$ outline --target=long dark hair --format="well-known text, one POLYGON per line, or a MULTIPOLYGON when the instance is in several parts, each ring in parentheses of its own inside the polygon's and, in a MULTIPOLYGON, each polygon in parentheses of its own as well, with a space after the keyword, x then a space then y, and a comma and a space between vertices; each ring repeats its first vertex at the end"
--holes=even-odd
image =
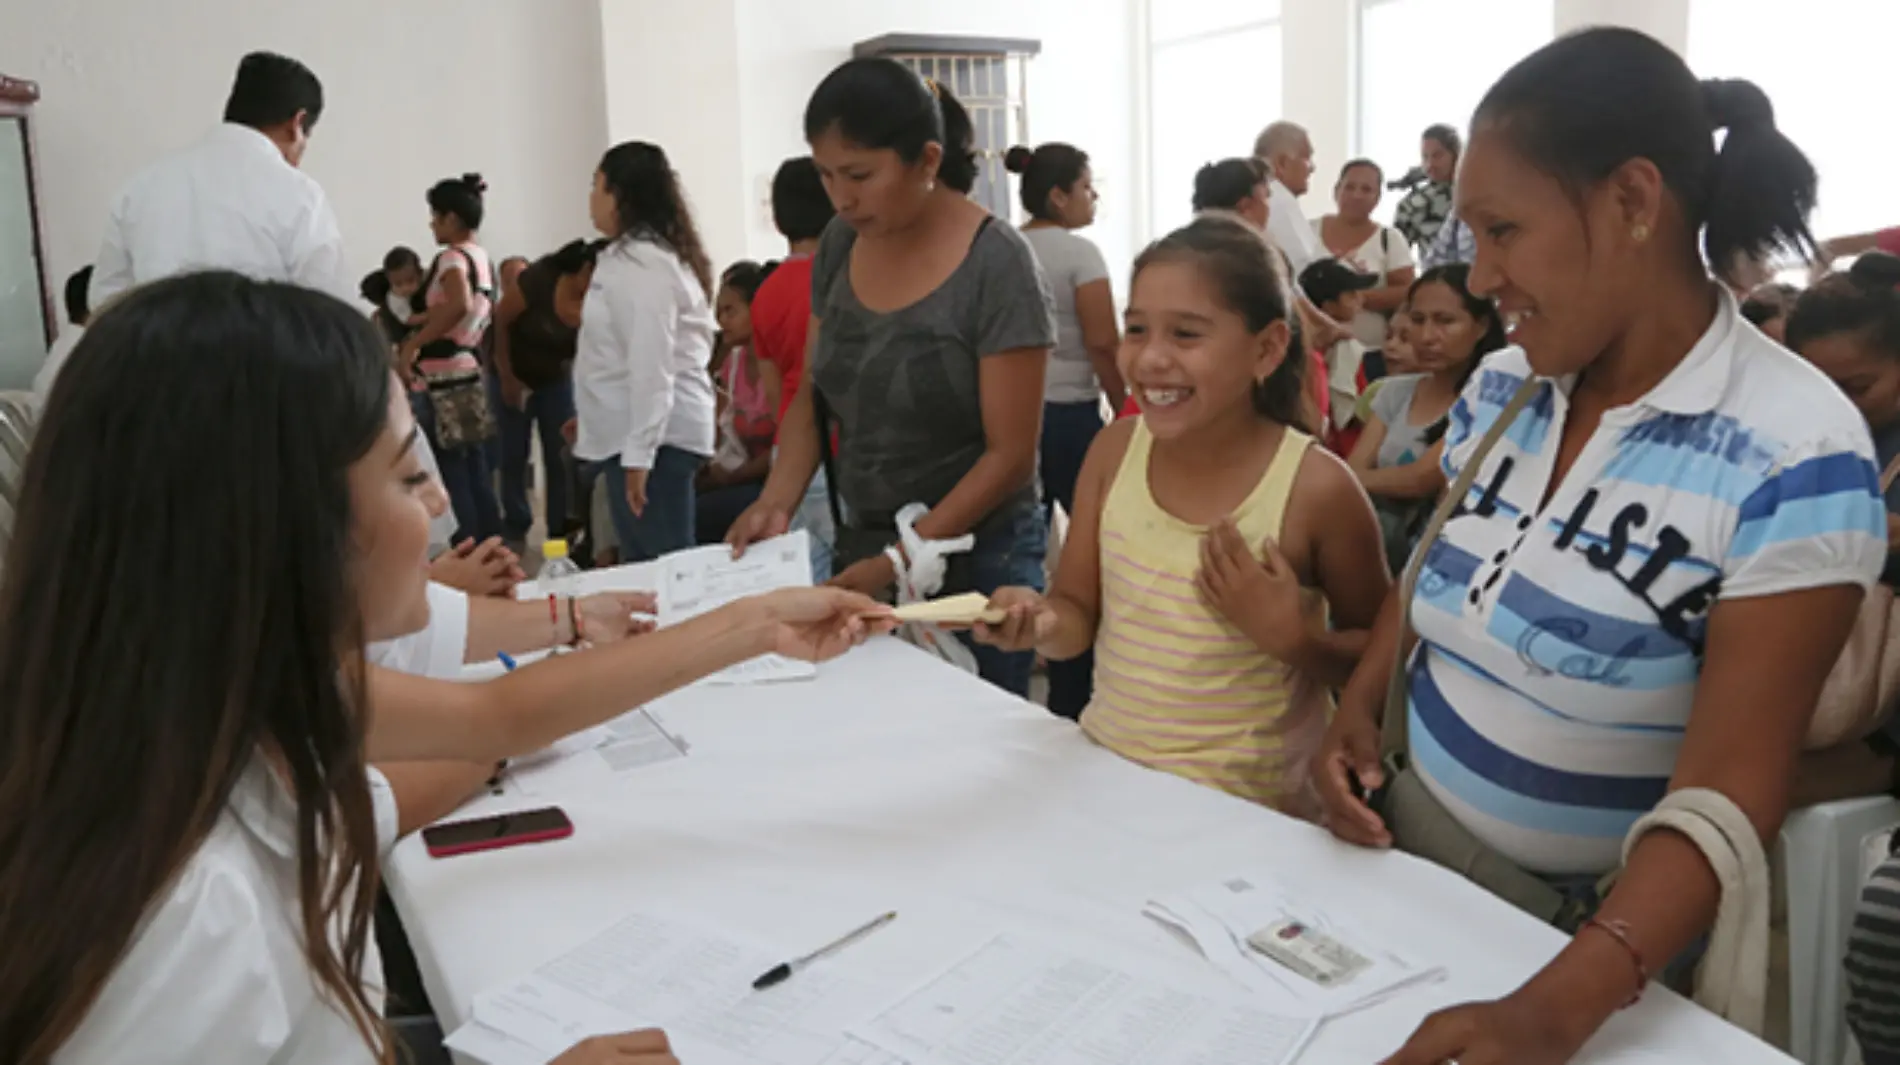
POLYGON ((360 984, 378 873, 377 834, 364 757, 363 631, 352 580, 350 465, 369 450, 388 422, 388 350, 364 316, 326 294, 218 271, 147 284, 96 317, 53 388, 28 459, 0 590, 0 936, 0 1061, 45 1063, 82 1022, 153 906, 212 831, 243 774, 276 770, 293 800, 302 949, 321 993, 344 1011, 385 1062, 391 1045, 360 984))
POLYGON ((1777 129, 1770 99, 1753 83, 1737 80, 1698 81, 1679 55, 1656 40, 1632 29, 1605 27, 1575 32, 1538 50, 1509 70, 1487 93, 1474 116, 1472 128, 1488 127, 1504 135, 1519 154, 1577 196, 1633 158, 1652 161, 1684 213, 1691 239, 1700 231, 1703 252, 1717 275, 1728 279, 1737 263, 1760 258, 1783 246, 1813 253, 1816 245, 1807 221, 1815 202, 1817 174, 1805 155, 1777 129), (1714 134, 1724 129, 1727 135, 1718 154, 1714 134))
POLYGON ((973 190, 978 172, 973 125, 969 113, 950 91, 935 81, 927 82, 909 69, 891 58, 867 57, 849 60, 832 71, 812 93, 803 119, 808 144, 835 128, 848 142, 868 150, 891 149, 906 163, 917 163, 929 143, 938 143, 944 152, 936 178, 949 189, 966 194, 973 190))
MULTIPOLYGON (((1136 260, 1130 285, 1146 267, 1163 262, 1193 263, 1213 283, 1220 303, 1242 316, 1249 331, 1257 334, 1275 322, 1289 319, 1292 304, 1289 283, 1278 256, 1262 236, 1234 218, 1214 215, 1200 217, 1148 246, 1136 260)), ((1253 406, 1261 416, 1284 425, 1297 427, 1301 424, 1307 359, 1300 329, 1295 321, 1283 362, 1263 381, 1256 381, 1252 391, 1253 406)))
POLYGON ((603 156, 597 168, 615 202, 621 236, 647 230, 665 244, 689 267, 709 300, 713 292, 713 272, 676 171, 661 147, 647 142, 631 141, 612 146, 603 156))

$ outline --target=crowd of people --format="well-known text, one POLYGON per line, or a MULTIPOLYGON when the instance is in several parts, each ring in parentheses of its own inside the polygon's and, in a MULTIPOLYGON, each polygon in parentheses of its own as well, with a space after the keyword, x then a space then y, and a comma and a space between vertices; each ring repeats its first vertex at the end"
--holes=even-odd
MULTIPOLYGON (((0 699, 8 718, 0 827, 0 1059, 26 1061, 385 1060, 370 922, 380 854, 396 836, 459 806, 503 760, 763 650, 822 660, 889 629, 893 589, 984 593, 1007 619, 963 634, 983 679, 1021 696, 1046 664, 1049 707, 1116 755, 1325 826, 1343 841, 1442 860, 1574 938, 1515 993, 1433 1014, 1391 1062, 1564 1062, 1653 978, 1685 990, 1697 961, 1734 949, 1715 929, 1728 877, 1754 864, 1791 804, 1888 791, 1900 777, 1900 743, 1874 719, 1821 751, 1803 743, 1869 589, 1900 574, 1900 256, 1900 233, 1817 242, 1807 226, 1818 177, 1751 83, 1698 80, 1674 52, 1634 30, 1592 29, 1558 39, 1506 72, 1460 130, 1431 126, 1394 226, 1373 218, 1388 183, 1376 160, 1352 159, 1333 180, 1334 211, 1306 217, 1315 146, 1298 124, 1274 121, 1246 154, 1198 170, 1192 223, 1149 244, 1124 275, 1086 236, 1099 201, 1087 151, 1062 142, 1010 150, 1026 223, 995 217, 970 198, 978 163, 970 117, 949 91, 884 58, 844 62, 814 89, 803 116, 809 155, 785 161, 771 183, 782 261, 711 263, 683 185, 660 145, 629 141, 604 151, 589 200, 595 235, 531 257, 494 258, 481 242, 486 183, 469 173, 426 190, 435 254, 397 247, 360 284, 343 283, 340 234, 319 187, 296 168, 323 106, 316 76, 284 56, 247 56, 217 131, 137 177, 114 205, 98 263, 66 295, 85 337, 52 357, 0 596, 0 699), (597 563, 810 530, 815 581, 649 634, 642 596, 513 602, 534 511, 525 486, 538 439, 547 536, 580 535, 597 563), (549 645, 586 646, 487 684, 450 684, 464 662, 549 645), (1816 263, 1811 288, 1759 283, 1759 267, 1790 251, 1816 263), (452 514, 454 547, 430 558, 428 524, 452 514), (114 670, 87 670, 85 645, 114 646, 114 670)), ((1899 982, 1879 895, 1857 945, 1854 1022, 1870 1062, 1900 1060, 1899 982)), ((662 1034, 632 1033, 579 1045, 562 1063, 672 1060, 662 1034)))

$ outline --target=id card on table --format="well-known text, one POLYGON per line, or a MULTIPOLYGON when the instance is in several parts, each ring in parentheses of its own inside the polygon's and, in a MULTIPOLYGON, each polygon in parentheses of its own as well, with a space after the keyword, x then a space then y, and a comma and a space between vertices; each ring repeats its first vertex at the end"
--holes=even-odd
POLYGON ((1247 940, 1249 947, 1303 978, 1321 987, 1332 988, 1344 986, 1371 967, 1372 961, 1369 957, 1343 942, 1297 919, 1285 919, 1252 933, 1247 940))

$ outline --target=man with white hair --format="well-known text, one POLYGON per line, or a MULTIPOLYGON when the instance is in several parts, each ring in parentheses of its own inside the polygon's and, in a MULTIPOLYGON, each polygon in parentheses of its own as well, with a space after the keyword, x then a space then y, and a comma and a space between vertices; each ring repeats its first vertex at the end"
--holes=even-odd
POLYGON ((1296 123, 1282 120, 1273 123, 1264 129, 1254 143, 1254 156, 1267 166, 1270 174, 1269 235, 1291 261, 1295 276, 1312 262, 1325 256, 1314 230, 1300 206, 1298 198, 1307 192, 1314 169, 1314 151, 1308 132, 1296 123))
MULTIPOLYGON (((1255 140, 1254 158, 1268 170, 1268 213, 1267 236, 1288 259, 1294 279, 1313 262, 1328 257, 1315 230, 1302 211, 1297 197, 1306 194, 1314 168, 1314 151, 1308 131, 1296 123, 1283 120, 1268 125, 1255 140)), ((1295 285, 1293 290, 1313 347, 1322 350, 1351 335, 1349 329, 1314 306, 1295 285)))

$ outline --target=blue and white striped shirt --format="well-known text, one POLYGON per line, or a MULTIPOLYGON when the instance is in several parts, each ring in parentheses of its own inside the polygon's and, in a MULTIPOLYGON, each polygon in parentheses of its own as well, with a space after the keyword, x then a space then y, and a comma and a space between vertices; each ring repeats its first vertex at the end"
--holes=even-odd
MULTIPOLYGON (((1868 430, 1853 406, 1817 371, 1746 324, 1726 292, 1711 327, 1675 370, 1638 402, 1606 413, 1565 477, 1541 508, 1567 413, 1569 380, 1547 381, 1485 460, 1461 509, 1426 555, 1412 607, 1421 647, 1411 663, 1409 735, 1413 763, 1428 788, 1481 840, 1527 869, 1548 874, 1601 874, 1617 865, 1623 836, 1664 795, 1691 712, 1709 610, 1715 602, 1841 584, 1872 585, 1886 555, 1885 517, 1868 430)), ((1521 349, 1509 348, 1487 359, 1451 412, 1443 465, 1454 477, 1531 369, 1521 349)))

